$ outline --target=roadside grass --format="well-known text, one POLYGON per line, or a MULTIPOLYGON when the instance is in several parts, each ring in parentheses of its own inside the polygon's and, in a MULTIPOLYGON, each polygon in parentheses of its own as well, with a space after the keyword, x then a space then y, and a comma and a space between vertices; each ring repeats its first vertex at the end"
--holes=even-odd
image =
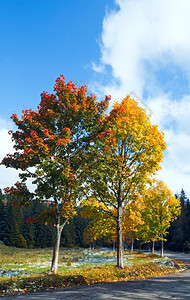
POLYGON ((120 269, 116 268, 116 252, 112 251, 83 249, 68 249, 62 248, 60 249, 58 273, 55 275, 49 272, 51 263, 52 253, 52 249, 21 249, 10 247, 0 244, 0 296, 3 296, 16 293, 19 294, 21 293, 34 292, 41 290, 45 290, 62 288, 76 286, 84 284, 92 284, 100 282, 126 281, 140 278, 144 278, 152 276, 159 276, 171 273, 181 269, 180 265, 175 263, 171 260, 154 255, 146 255, 142 253, 134 253, 124 252, 124 269, 120 269))

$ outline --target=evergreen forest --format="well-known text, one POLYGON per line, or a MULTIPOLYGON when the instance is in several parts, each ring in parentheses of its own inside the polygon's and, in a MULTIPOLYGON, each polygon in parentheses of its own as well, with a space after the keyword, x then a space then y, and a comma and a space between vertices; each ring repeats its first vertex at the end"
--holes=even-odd
MULTIPOLYGON (((36 223, 32 224, 27 221, 29 218, 34 217, 43 211, 45 204, 34 201, 32 205, 28 208, 24 207, 16 207, 12 205, 13 200, 10 195, 4 195, 0 189, 0 241, 6 245, 21 248, 38 248, 53 247, 55 240, 55 230, 52 226, 36 223)), ((176 220, 173 221, 168 229, 168 233, 165 237, 164 247, 166 250, 188 252, 190 251, 190 201, 187 197, 185 191, 182 189, 179 195, 175 195, 180 200, 181 206, 181 213, 176 220)), ((105 238, 98 239, 92 244, 88 244, 85 238, 84 232, 92 219, 81 217, 81 208, 78 208, 77 213, 64 228, 62 232, 60 246, 69 248, 74 247, 109 247, 110 249, 114 247, 113 242, 112 242, 105 238)), ((147 250, 152 246, 148 243, 143 244, 143 242, 136 240, 134 244, 136 251, 140 248, 147 250)), ((124 242, 125 248, 131 249, 130 238, 126 238, 124 242)), ((160 250, 160 242, 155 243, 155 250, 160 250)))

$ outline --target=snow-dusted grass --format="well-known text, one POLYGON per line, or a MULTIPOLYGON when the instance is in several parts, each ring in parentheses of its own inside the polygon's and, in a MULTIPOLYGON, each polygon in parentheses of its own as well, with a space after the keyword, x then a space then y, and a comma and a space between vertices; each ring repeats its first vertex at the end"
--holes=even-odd
MULTIPOLYGON (((23 275, 37 273, 42 273, 46 272, 50 270, 52 254, 52 249, 20 249, 11 247, 7 247, 4 245, 0 245, 0 277, 14 277, 19 275, 23 275)), ((63 271, 69 271, 73 269, 79 269, 88 267, 105 266, 116 266, 116 251, 94 249, 96 250, 88 249, 69 249, 61 248, 60 250, 58 267, 60 272, 63 271)), ((124 265, 127 266, 138 265, 150 262, 154 262, 161 263, 165 265, 169 266, 171 261, 169 259, 152 256, 148 256, 142 253, 137 253, 133 254, 124 251, 123 254, 124 265)), ((171 267, 173 266, 171 262, 171 267)))
POLYGON ((170 260, 166 258, 161 258, 158 256, 146 255, 142 253, 133 253, 123 252, 125 269, 120 269, 116 268, 116 252, 107 250, 75 249, 60 249, 58 275, 54 275, 49 272, 51 263, 52 253, 52 249, 19 249, 0 245, 0 295, 3 295, 18 292, 25 292, 46 289, 73 286, 84 284, 91 284, 97 282, 105 282, 121 280, 127 280, 165 274, 173 272, 176 270, 176 265, 172 264, 170 260))

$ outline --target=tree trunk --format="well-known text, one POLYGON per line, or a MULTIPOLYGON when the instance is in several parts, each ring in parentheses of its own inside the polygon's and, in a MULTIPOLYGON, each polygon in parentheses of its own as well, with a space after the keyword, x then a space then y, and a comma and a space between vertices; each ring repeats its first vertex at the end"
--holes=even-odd
POLYGON ((162 258, 164 255, 164 246, 163 235, 160 237, 162 237, 161 244, 161 254, 160 254, 162 258))
POLYGON ((57 272, 58 260, 59 249, 60 245, 61 233, 64 227, 68 220, 68 218, 62 223, 64 224, 60 224, 60 213, 58 208, 56 218, 56 223, 55 228, 56 226, 56 235, 54 247, 53 251, 53 255, 51 267, 51 272, 55 273, 57 272))
POLYGON ((123 264, 122 251, 122 243, 123 245, 122 240, 122 208, 120 205, 118 208, 117 225, 117 267, 119 268, 123 268, 123 264))
POLYGON ((60 225, 59 222, 56 226, 56 235, 54 247, 53 251, 53 255, 51 267, 51 272, 56 273, 57 271, 58 261, 58 257, 60 244, 61 234, 63 227, 63 225, 60 225))
POLYGON ((152 252, 154 255, 155 251, 155 241, 153 239, 152 244, 152 252))
POLYGON ((131 252, 135 251, 134 250, 134 240, 132 236, 131 238, 131 252))

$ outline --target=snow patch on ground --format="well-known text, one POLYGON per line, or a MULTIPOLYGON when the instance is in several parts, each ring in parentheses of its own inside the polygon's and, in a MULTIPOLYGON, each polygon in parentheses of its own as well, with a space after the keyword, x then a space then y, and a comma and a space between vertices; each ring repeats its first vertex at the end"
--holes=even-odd
POLYGON ((175 263, 167 257, 164 257, 164 259, 159 259, 161 258, 154 259, 154 263, 155 262, 163 266, 171 267, 175 267, 175 263))
MULTIPOLYGON (((58 266, 69 270, 73 268, 81 268, 89 266, 97 266, 98 264, 103 265, 109 264, 116 265, 117 263, 117 259, 115 251, 101 250, 85 249, 81 251, 79 256, 73 257, 77 260, 72 260, 72 258, 66 254, 60 255, 59 262, 58 266)), ((50 268, 51 261, 46 261, 42 262, 38 261, 39 262, 28 263, 27 266, 22 264, 18 264, 13 266, 9 265, 10 270, 0 269, 0 276, 7 277, 14 277, 20 275, 34 273, 34 269, 38 269, 40 274, 44 268, 50 268)), ((175 267, 175 263, 166 257, 164 258, 159 257, 151 260, 161 265, 164 265, 168 267, 175 267)), ((126 255, 124 251, 123 255, 123 259, 124 265, 129 266, 133 265, 133 261, 134 255, 127 254, 126 255)))

